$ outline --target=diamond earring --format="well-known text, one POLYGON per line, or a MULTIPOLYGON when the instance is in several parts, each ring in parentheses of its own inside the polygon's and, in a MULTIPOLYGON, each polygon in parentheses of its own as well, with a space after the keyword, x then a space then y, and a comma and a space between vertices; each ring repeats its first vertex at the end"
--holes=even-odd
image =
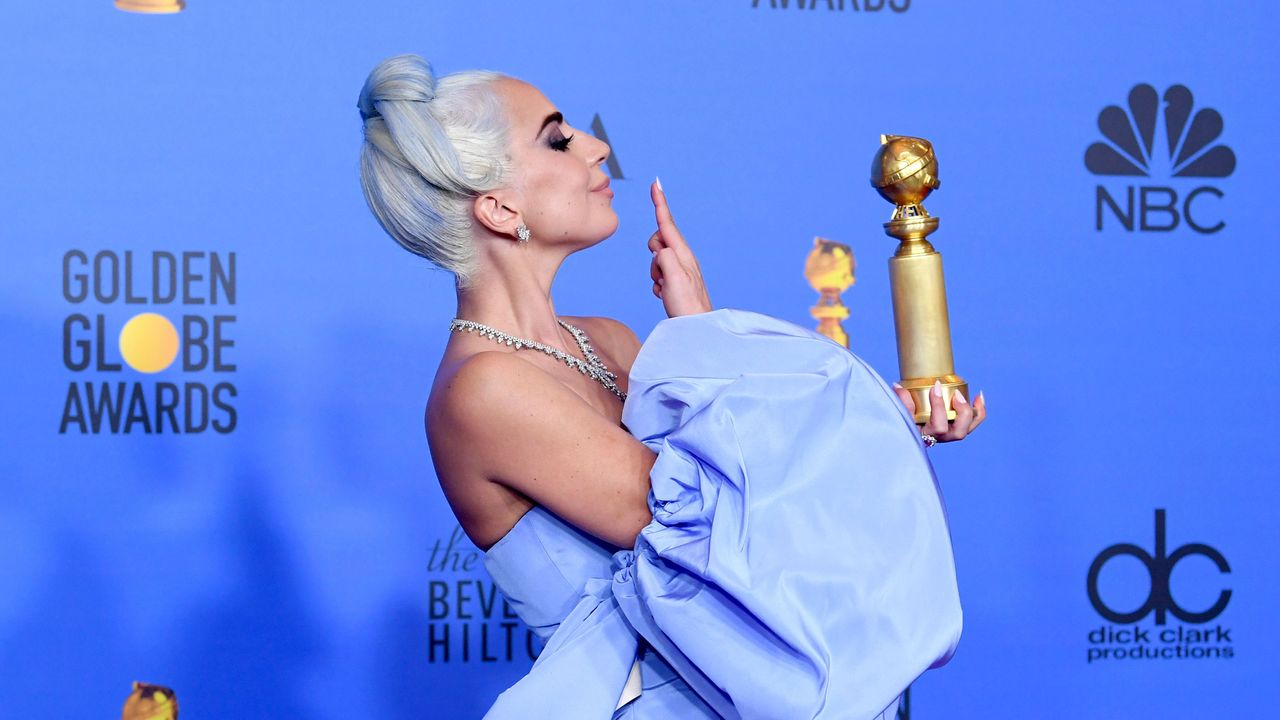
POLYGON ((526 243, 530 240, 531 233, 529 229, 526 225, 522 224, 515 229, 520 243, 526 243))

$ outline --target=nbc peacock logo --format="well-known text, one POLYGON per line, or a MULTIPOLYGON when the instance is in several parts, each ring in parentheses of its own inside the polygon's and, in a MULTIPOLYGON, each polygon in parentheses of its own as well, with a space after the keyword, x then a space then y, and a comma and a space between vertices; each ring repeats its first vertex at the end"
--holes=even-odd
POLYGON ((1217 142, 1224 131, 1223 116, 1215 109, 1197 106, 1192 92, 1184 85, 1172 85, 1160 95, 1151 84, 1138 84, 1130 90, 1126 109, 1114 104, 1103 108, 1097 121, 1104 140, 1092 143, 1085 152, 1085 165, 1092 174, 1112 178, 1167 178, 1168 185, 1125 184, 1098 184, 1095 196, 1095 229, 1102 232, 1108 214, 1127 231, 1173 232, 1184 224, 1198 234, 1216 234, 1227 225, 1219 216, 1211 218, 1212 206, 1225 195, 1215 184, 1192 185, 1195 179, 1226 178, 1236 169, 1236 155, 1229 146, 1217 142))

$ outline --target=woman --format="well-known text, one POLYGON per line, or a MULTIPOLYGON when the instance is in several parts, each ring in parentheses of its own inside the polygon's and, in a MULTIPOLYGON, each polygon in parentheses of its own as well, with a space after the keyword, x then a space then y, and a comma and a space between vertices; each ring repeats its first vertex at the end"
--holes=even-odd
MULTIPOLYGON (((674 223, 659 181, 650 188, 658 226, 650 237, 652 289, 669 316, 643 346, 629 327, 608 318, 557 316, 550 293, 555 274, 566 256, 602 241, 618 227, 604 164, 610 147, 570 126, 538 89, 520 80, 484 71, 436 77, 421 57, 406 55, 387 59, 372 71, 358 100, 365 133, 360 175, 370 209, 397 243, 455 274, 459 310, 425 410, 428 441, 441 486, 464 531, 486 555, 486 568, 525 622, 549 642, 530 676, 500 698, 492 717, 633 717, 870 717, 867 707, 892 715, 896 694, 929 664, 946 660, 959 629, 958 602, 927 643, 898 633, 893 645, 922 646, 898 663, 841 643, 840 632, 876 639, 888 616, 870 608, 899 591, 953 596, 950 551, 932 477, 904 408, 884 405, 883 383, 849 353, 799 327, 743 311, 713 310, 696 258, 674 223), (849 509, 915 507, 921 518, 902 516, 889 525, 929 525, 926 538, 883 545, 928 557, 905 560, 951 579, 934 589, 926 572, 916 585, 893 580, 905 558, 832 573, 833 581, 803 586, 819 606, 854 572, 877 599, 846 615, 790 602, 799 587, 768 577, 767 567, 795 549, 761 532, 791 533, 757 519, 807 507, 799 526, 822 525, 835 466, 820 442, 806 456, 829 464, 787 474, 780 500, 766 483, 749 499, 743 478, 711 465, 720 449, 742 445, 742 423, 776 439, 776 413, 762 412, 775 389, 737 380, 783 376, 802 382, 787 393, 797 413, 828 412, 834 382, 848 389, 900 449, 881 474, 904 479, 872 484, 849 509), (846 654, 860 666, 850 674, 868 678, 855 700, 842 701, 832 674, 846 654), (771 668, 779 689, 746 677, 762 664, 771 668), (673 381, 672 371, 698 363, 697 381, 673 381), (708 553, 733 535, 741 553, 708 553), (798 365, 748 367, 779 355, 798 365), (830 368, 821 386, 813 386, 814 362, 830 368), (718 648, 741 645, 727 656, 701 644, 710 637, 718 648), (889 486, 899 495, 867 498, 889 486), (643 364, 643 388, 632 387, 643 364), (792 622, 791 612, 817 619, 792 622), (695 505, 706 516, 685 517, 695 505)), ((956 422, 948 426, 942 395, 935 389, 930 433, 942 442, 962 439, 985 418, 984 402, 955 397, 956 422)), ((741 456, 724 456, 723 465, 765 469, 782 453, 742 458, 768 443, 752 441, 741 456)), ((850 528, 830 526, 814 542, 866 540, 864 526, 850 521, 850 528)), ((827 415, 820 430, 869 426, 843 403, 837 415, 827 415)), ((866 432, 868 467, 876 466, 887 440, 866 432)), ((898 397, 914 412, 909 394, 899 388, 898 397)))

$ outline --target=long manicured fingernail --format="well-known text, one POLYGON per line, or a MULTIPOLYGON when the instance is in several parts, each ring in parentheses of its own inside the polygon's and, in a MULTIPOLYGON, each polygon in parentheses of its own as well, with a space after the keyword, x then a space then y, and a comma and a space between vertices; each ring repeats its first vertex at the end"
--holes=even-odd
POLYGON ((967 400, 959 390, 958 390, 953 393, 953 397, 955 401, 962 405, 967 403, 967 400))
POLYGON ((665 192, 659 177, 655 176, 655 183, 660 192, 665 192))
POLYGON ((896 389, 903 389, 903 386, 896 382, 892 382, 892 387, 896 389))
POLYGON ((935 380, 935 384, 933 386, 930 393, 936 397, 942 397, 942 386, 940 380, 935 380))
POLYGON ((986 408, 986 403, 985 398, 984 391, 980 391, 978 397, 978 401, 982 403, 984 408, 986 408))

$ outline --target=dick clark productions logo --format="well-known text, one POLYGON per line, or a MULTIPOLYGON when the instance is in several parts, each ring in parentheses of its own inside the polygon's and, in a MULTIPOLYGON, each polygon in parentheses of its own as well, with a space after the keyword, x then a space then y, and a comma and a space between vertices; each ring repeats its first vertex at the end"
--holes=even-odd
POLYGON ((1102 231, 1107 211, 1126 230, 1171 232, 1183 225, 1200 234, 1218 233, 1226 224, 1216 206, 1225 193, 1214 184, 1191 182, 1187 179, 1226 178, 1235 170, 1236 156, 1230 147, 1215 143, 1224 131, 1222 114, 1208 107, 1196 109, 1191 91, 1183 85, 1172 85, 1160 96, 1150 84, 1138 84, 1129 93, 1127 110, 1115 105, 1105 107, 1098 116, 1098 127, 1105 141, 1094 142, 1085 153, 1085 166, 1094 175, 1118 178, 1167 178, 1166 184, 1097 185, 1095 197, 1095 230, 1102 231))
POLYGON ((1091 563, 1087 578, 1088 597, 1095 610, 1104 618, 1119 625, 1133 625, 1127 628, 1104 625, 1089 632, 1088 663, 1108 659, 1139 658, 1157 659, 1208 658, 1232 658, 1234 653, 1231 637, 1231 628, 1218 624, 1210 628, 1187 627, 1207 623, 1221 615, 1229 603, 1233 591, 1222 587, 1211 606, 1203 610, 1184 608, 1172 594, 1170 578, 1176 566, 1187 558, 1200 556, 1213 563, 1222 575, 1232 571, 1225 557, 1216 549, 1204 543, 1187 543, 1169 552, 1166 545, 1166 511, 1158 508, 1155 512, 1154 553, 1132 543, 1119 543, 1105 548, 1091 563), (1118 610, 1103 598, 1099 586, 1099 577, 1107 563, 1123 556, 1132 557, 1144 566, 1149 582, 1147 595, 1141 605, 1132 611, 1118 610), (1185 624, 1167 625, 1168 614, 1185 624), (1139 624, 1153 615, 1155 624, 1144 627, 1139 624))
POLYGON ((75 374, 67 387, 58 433, 98 434, 231 433, 237 425, 236 388, 231 379, 237 368, 231 358, 236 288, 236 254, 200 251, 134 253, 105 250, 91 253, 73 248, 62 257, 62 294, 73 309, 62 322, 62 357, 65 368, 75 374), (152 380, 148 377, 167 371, 163 379, 152 380))

